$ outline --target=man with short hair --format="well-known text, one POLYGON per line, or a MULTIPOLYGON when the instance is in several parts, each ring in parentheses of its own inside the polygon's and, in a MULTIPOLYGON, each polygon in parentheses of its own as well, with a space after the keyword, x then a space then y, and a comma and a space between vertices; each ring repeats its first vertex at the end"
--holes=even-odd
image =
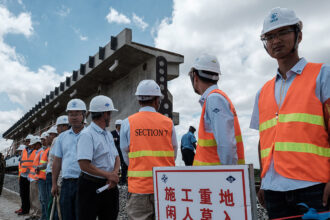
POLYGON ((43 151, 40 137, 38 136, 33 136, 30 141, 29 145, 32 146, 35 151, 35 156, 33 160, 32 167, 28 175, 28 179, 30 182, 30 205, 32 212, 31 214, 30 212, 30 217, 26 219, 32 220, 39 219, 41 216, 42 212, 38 187, 38 183, 39 177, 36 171, 37 166, 39 165, 41 154, 43 151))
POLYGON ((199 126, 197 148, 193 164, 194 166, 219 165, 228 165, 243 164, 245 163, 244 154, 244 148, 238 118, 234 106, 228 96, 218 87, 217 83, 219 79, 220 71, 220 64, 215 56, 206 54, 203 54, 196 59, 189 73, 194 92, 202 96, 199 101, 202 107, 202 112, 199 126))
POLYGON ((196 144, 196 139, 194 135, 194 132, 197 130, 192 126, 190 126, 188 132, 182 136, 181 141, 181 148, 182 158, 185 163, 186 166, 192 166, 193 164, 195 154, 196 144))
POLYGON ((139 84, 135 94, 141 107, 138 113, 133 114, 122 122, 120 136, 120 144, 125 162, 128 166, 128 192, 130 193, 127 205, 127 211, 129 220, 151 220, 155 218, 154 195, 152 172, 153 167, 166 166, 175 166, 175 162, 177 150, 177 142, 174 125, 171 119, 157 112, 160 106, 162 94, 160 88, 154 80, 142 80, 139 84))
POLYGON ((280 218, 302 214, 297 203, 304 203, 320 212, 329 210, 330 184, 330 164, 329 125, 330 83, 330 65, 310 63, 304 58, 300 58, 298 54, 298 46, 302 39, 302 23, 293 10, 279 7, 271 10, 264 21, 261 39, 268 54, 278 62, 278 68, 274 78, 266 83, 257 93, 251 121, 250 128, 259 130, 260 139, 259 146, 259 154, 262 182, 258 197, 261 204, 265 204, 270 218, 280 218))
POLYGON ((86 105, 82 100, 78 99, 73 99, 68 102, 66 112, 67 110, 69 123, 72 128, 64 132, 59 135, 55 143, 55 156, 53 164, 52 173, 52 196, 58 195, 58 187, 57 182, 60 171, 62 170, 62 183, 60 195, 60 203, 62 218, 64 220, 73 220, 77 219, 78 212, 77 207, 77 196, 78 178, 81 171, 77 159, 77 149, 76 149, 78 138, 81 132, 84 128, 84 120, 86 112, 86 105))
POLYGON ((19 215, 25 215, 29 213, 30 209, 30 183, 28 179, 28 175, 32 166, 36 151, 30 145, 31 137, 32 139, 34 135, 28 134, 24 140, 24 144, 26 148, 22 150, 22 155, 20 161, 20 172, 19 183, 21 202, 21 209, 20 209, 14 212, 18 214, 19 215))
POLYGON ((116 220, 119 212, 119 192, 117 186, 119 180, 118 173, 119 173, 120 161, 114 142, 112 135, 105 129, 110 126, 111 112, 115 111, 112 100, 106 96, 100 95, 93 98, 90 103, 89 111, 91 114, 92 121, 90 125, 81 132, 77 145, 77 158, 82 172, 81 173, 78 182, 78 219, 81 220, 101 219, 116 220), (109 188, 97 195, 96 191, 107 184, 109 184, 109 188))
POLYGON ((115 127, 116 129, 111 132, 112 135, 114 139, 115 145, 117 149, 120 158, 121 166, 121 175, 120 180, 118 184, 121 185, 123 185, 127 183, 127 170, 128 168, 125 162, 124 161, 120 147, 120 131, 122 120, 119 119, 115 121, 115 127))

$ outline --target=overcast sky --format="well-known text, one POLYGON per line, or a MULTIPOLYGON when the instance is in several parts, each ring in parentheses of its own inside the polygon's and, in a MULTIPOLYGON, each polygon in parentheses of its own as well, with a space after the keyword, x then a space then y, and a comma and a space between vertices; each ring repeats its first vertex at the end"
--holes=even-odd
MULTIPOLYGON (((180 67, 180 77, 170 82, 169 88, 174 97, 174 111, 180 112, 180 125, 175 127, 179 141, 190 125, 198 126, 201 108, 198 102, 199 97, 194 93, 187 74, 195 57, 204 52, 218 56, 222 73, 219 86, 229 96, 236 108, 241 127, 245 149, 246 161, 259 167, 257 153, 258 132, 248 128, 252 111, 255 95, 264 83, 275 75, 277 65, 276 61, 270 58, 263 48, 260 38, 263 20, 269 11, 276 6, 292 8, 303 22, 303 39, 299 47, 299 56, 305 57, 308 61, 330 63, 330 1, 286 0, 267 1, 259 0, 239 0, 235 1, 225 0, 191 0, 157 1, 151 0, 135 1, 131 0, 117 1, 97 1, 97 5, 88 1, 63 1, 47 2, 39 0, 33 1, 0 1, 0 135, 4 132, 24 114, 30 107, 34 105, 53 88, 92 54, 96 52, 98 47, 109 41, 109 36, 118 34, 123 28, 128 27, 133 30, 133 41, 175 52, 184 55, 185 62, 180 67)), ((10 143, 0 139, 0 148, 10 143)))

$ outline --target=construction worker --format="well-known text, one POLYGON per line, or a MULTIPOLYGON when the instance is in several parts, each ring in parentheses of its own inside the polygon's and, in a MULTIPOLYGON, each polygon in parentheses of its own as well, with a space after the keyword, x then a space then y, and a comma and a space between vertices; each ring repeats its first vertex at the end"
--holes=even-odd
POLYGON ((116 129, 112 131, 111 132, 112 135, 120 158, 121 166, 120 164, 121 170, 120 168, 121 172, 120 180, 118 184, 121 185, 127 184, 127 170, 128 168, 125 162, 124 161, 121 150, 120 149, 120 131, 122 120, 120 120, 120 119, 115 121, 115 127, 116 129))
POLYGON ((117 186, 119 179, 118 175, 120 166, 120 159, 118 155, 112 135, 105 129, 110 126, 111 112, 116 110, 111 99, 106 96, 100 95, 93 98, 90 103, 89 111, 91 114, 92 121, 90 125, 81 132, 77 146, 77 158, 82 171, 79 178, 78 185, 78 219, 82 220, 103 219, 116 220, 119 212, 119 192, 117 186), (96 193, 96 190, 106 185, 109 184, 108 190, 103 191, 99 194, 96 193))
POLYGON ((194 132, 197 130, 192 126, 190 126, 188 132, 182 136, 181 141, 181 148, 182 158, 186 166, 192 166, 193 164, 195 154, 196 144, 197 141, 194 135, 194 132))
POLYGON ((53 163, 52 172, 52 196, 58 195, 58 189, 57 180, 61 169, 62 171, 62 182, 60 196, 60 203, 62 218, 64 220, 72 220, 77 219, 77 196, 78 178, 81 171, 77 159, 77 149, 76 149, 78 138, 80 133, 84 128, 84 120, 86 113, 86 105, 82 100, 78 99, 73 99, 68 102, 66 110, 67 111, 69 124, 71 125, 71 129, 61 133, 56 140, 54 147, 55 149, 55 155, 53 163))
POLYGON ((264 47, 270 56, 277 60, 278 66, 275 76, 263 86, 256 96, 250 127, 259 130, 260 137, 259 148, 259 155, 261 162, 261 189, 258 194, 259 200, 267 209, 270 219, 293 216, 300 214, 297 204, 304 203, 318 211, 324 211, 329 210, 330 183, 330 161, 329 132, 326 127, 330 119, 324 117, 324 111, 329 115, 330 81, 330 65, 310 63, 304 58, 300 58, 298 54, 298 46, 302 39, 302 23, 293 10, 278 7, 273 9, 265 18, 261 35, 264 47))
POLYGON ((227 165, 244 164, 244 150, 239 123, 234 106, 226 94, 220 90, 217 84, 220 73, 220 65, 216 57, 208 54, 204 54, 196 59, 189 73, 194 91, 201 96, 199 102, 202 107, 202 112, 200 120, 196 153, 193 164, 194 166, 213 165, 227 165))
POLYGON ((36 169, 40 162, 41 153, 43 152, 40 136, 33 136, 30 141, 29 145, 32 146, 35 151, 35 156, 33 160, 32 167, 28 175, 28 179, 30 182, 30 204, 32 212, 31 214, 30 212, 30 217, 26 219, 32 220, 40 218, 42 213, 41 205, 39 197, 38 186, 38 180, 39 178, 37 172, 36 174, 36 169))
MULTIPOLYGON (((62 115, 57 118, 55 126, 53 126, 46 132, 49 134, 47 140, 50 147, 47 149, 49 149, 48 153, 46 173, 46 193, 48 198, 47 200, 49 203, 50 197, 51 199, 52 178, 52 168, 53 162, 55 155, 54 145, 56 140, 57 135, 69 129, 68 115, 62 115)), ((60 208, 58 203, 57 209, 54 209, 54 214, 53 219, 56 220, 58 219, 58 211, 60 208)), ((58 178, 58 186, 60 186, 61 178, 61 171, 58 178)))
POLYGON ((37 152, 34 149, 30 144, 31 138, 33 138, 34 137, 30 134, 28 135, 27 135, 24 141, 25 149, 23 149, 21 158, 20 163, 21 170, 20 174, 19 183, 21 202, 21 207, 20 209, 15 211, 18 215, 25 215, 29 213, 30 209, 30 182, 28 179, 28 175, 30 171, 32 168, 33 161, 37 152))
POLYGON ((0 153, 0 194, 1 196, 4 180, 5 171, 6 163, 2 153, 0 153))
POLYGON ((152 170, 154 166, 175 166, 176 153, 178 147, 174 125, 171 119, 161 114, 156 112, 159 108, 162 95, 159 87, 154 80, 142 80, 138 86, 135 94, 141 107, 138 113, 133 114, 122 122, 120 133, 120 144, 125 162, 128 166, 128 187, 129 197, 127 207, 128 218, 132 220, 136 219, 141 220, 150 220, 155 218, 154 200, 154 192, 152 174, 152 170))
POLYGON ((41 207, 42 214, 41 216, 41 220, 46 220, 47 218, 47 211, 48 197, 46 191, 46 173, 45 169, 47 165, 48 144, 47 138, 49 134, 48 133, 47 131, 42 133, 40 137, 42 145, 42 147, 40 153, 38 158, 37 156, 37 164, 35 168, 35 172, 38 178, 38 184, 39 196, 41 207))

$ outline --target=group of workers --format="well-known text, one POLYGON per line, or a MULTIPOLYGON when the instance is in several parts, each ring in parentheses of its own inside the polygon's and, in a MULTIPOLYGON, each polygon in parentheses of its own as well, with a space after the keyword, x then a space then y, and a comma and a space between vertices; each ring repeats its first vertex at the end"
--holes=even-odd
MULTIPOLYGON (((84 102, 79 99, 73 99, 68 102, 66 111, 68 119, 66 123, 57 123, 57 132, 53 127, 40 137, 26 137, 20 165, 20 180, 22 203, 22 209, 18 214, 26 214, 29 210, 29 195, 34 197, 39 188, 39 199, 42 206, 42 219, 45 219, 49 196, 59 197, 60 214, 63 220, 106 219, 116 219, 119 211, 119 196, 118 187, 120 166, 128 168, 128 201, 126 206, 129 219, 140 220, 155 219, 152 171, 152 167, 167 166, 174 166, 178 147, 174 125, 171 119, 157 112, 160 106, 162 95, 160 88, 154 80, 144 80, 139 83, 135 94, 141 107, 138 112, 123 120, 120 129, 111 134, 107 129, 111 120, 111 112, 116 111, 110 98, 102 95, 96 96, 91 100, 88 112, 84 102), (84 124, 87 112, 91 115, 92 122, 86 128, 84 124), (98 194, 96 190, 106 185, 108 189, 98 194), (116 150, 115 142, 119 141, 120 149, 116 150), (62 179, 60 190, 58 182, 60 174, 62 179)), ((257 94, 253 111, 250 127, 260 131, 259 151, 262 183, 258 196, 260 203, 265 206, 271 219, 301 214, 297 204, 304 203, 320 212, 329 211, 330 179, 329 116, 330 108, 330 65, 310 63, 305 59, 298 56, 298 46, 302 39, 302 22, 292 10, 284 8, 274 8, 265 19, 261 36, 265 49, 271 57, 277 60, 278 68, 273 79, 267 82, 257 94)), ((243 141, 237 115, 233 104, 227 95, 218 87, 217 83, 221 74, 219 62, 215 56, 204 54, 196 59, 189 73, 193 89, 200 97, 199 102, 202 108, 198 132, 198 141, 194 137, 195 128, 191 127, 188 133, 182 140, 181 147, 185 164, 199 166, 245 164, 243 141)))

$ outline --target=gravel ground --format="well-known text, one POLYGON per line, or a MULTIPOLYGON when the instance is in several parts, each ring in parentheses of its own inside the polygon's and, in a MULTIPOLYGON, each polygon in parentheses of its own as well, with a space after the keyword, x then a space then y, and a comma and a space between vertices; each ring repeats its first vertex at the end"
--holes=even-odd
POLYGON ((18 195, 11 192, 4 188, 0 197, 0 220, 23 220, 29 216, 18 216, 18 215, 14 213, 20 206, 19 198, 18 195))
MULTIPOLYGON (((3 193, 0 197, 0 220, 15 219, 24 219, 24 217, 18 217, 14 212, 20 206, 20 202, 18 194, 17 193, 14 197, 12 192, 11 194, 8 190, 4 189, 3 193)), ((128 196, 127 185, 119 186, 121 185, 118 186, 119 190, 119 203, 120 209, 118 217, 118 220, 126 220, 128 219, 126 209, 126 204, 128 196)), ((10 190, 18 192, 18 183, 17 176, 7 175, 6 174, 5 183, 5 187, 10 189, 10 190)), ((258 203, 257 204, 257 212, 258 220, 268 220, 268 218, 266 210, 258 203)))

